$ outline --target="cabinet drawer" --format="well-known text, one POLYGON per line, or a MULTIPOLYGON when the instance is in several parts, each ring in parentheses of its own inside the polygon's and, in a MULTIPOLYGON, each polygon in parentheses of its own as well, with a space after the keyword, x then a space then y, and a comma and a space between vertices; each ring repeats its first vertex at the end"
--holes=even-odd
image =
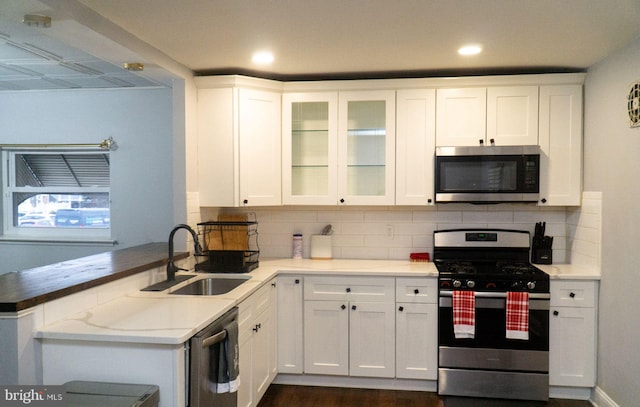
POLYGON ((396 278, 396 302, 409 303, 437 303, 437 278, 421 277, 423 278, 396 278))
POLYGON ((551 297, 550 302, 551 306, 593 307, 595 306, 596 298, 596 282, 592 281, 551 281, 550 287, 551 297))
POLYGON ((391 277, 387 278, 371 277, 305 277, 304 284, 304 300, 334 300, 353 301, 376 302, 394 302, 395 294, 395 279, 391 277))

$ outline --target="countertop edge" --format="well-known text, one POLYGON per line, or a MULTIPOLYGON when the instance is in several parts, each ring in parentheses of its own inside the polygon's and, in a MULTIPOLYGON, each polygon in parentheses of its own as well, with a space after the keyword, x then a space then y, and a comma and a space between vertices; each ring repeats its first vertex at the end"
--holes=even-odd
MULTIPOLYGON (((51 301, 136 274, 151 269, 164 266, 168 260, 167 243, 150 243, 142 245, 101 253, 22 271, 7 273, 0 275, 0 285, 6 292, 0 291, 0 313, 17 313, 47 302, 51 301), (68 274, 85 271, 91 267, 93 273, 85 277, 78 277, 74 283, 63 284, 51 289, 34 287, 34 283, 46 273, 49 284, 53 273, 59 273, 62 279, 67 278, 61 274, 68 274), (132 260, 140 253, 144 253, 149 258, 139 262, 132 260)), ((176 260, 187 258, 189 253, 180 252, 173 255, 176 260)))

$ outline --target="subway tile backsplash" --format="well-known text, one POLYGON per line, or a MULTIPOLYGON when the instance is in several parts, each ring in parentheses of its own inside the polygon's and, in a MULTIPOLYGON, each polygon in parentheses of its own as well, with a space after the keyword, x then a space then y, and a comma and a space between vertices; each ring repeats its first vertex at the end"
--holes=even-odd
MULTIPOLYGON (((546 234, 554 237, 553 258, 555 263, 571 263, 599 266, 602 195, 598 192, 584 192, 582 207, 541 207, 523 204, 477 205, 455 204, 437 205, 433 207, 403 207, 299 206, 242 208, 200 208, 200 221, 216 220, 218 213, 254 212, 257 218, 261 258, 286 258, 292 256, 292 234, 303 233, 303 257, 308 258, 310 253, 310 235, 319 234, 326 224, 333 225, 333 258, 376 259, 408 259, 411 252, 433 252, 433 231, 441 229, 485 227, 526 230, 533 236, 535 222, 546 222, 546 234)), ((193 221, 199 216, 190 211, 190 217, 193 221)))

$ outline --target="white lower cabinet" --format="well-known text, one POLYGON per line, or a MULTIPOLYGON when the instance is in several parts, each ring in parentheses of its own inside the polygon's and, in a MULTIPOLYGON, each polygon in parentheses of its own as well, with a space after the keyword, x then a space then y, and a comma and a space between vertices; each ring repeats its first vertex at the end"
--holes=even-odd
POLYGON ((368 377, 394 377, 395 343, 395 319, 393 303, 377 303, 334 301, 305 301, 305 372, 315 374, 344 375, 368 377))
POLYGON ((275 314, 276 286, 275 279, 262 287, 254 294, 239 305, 239 348, 240 358, 239 362, 240 378, 240 385, 238 393, 238 407, 252 407, 256 406, 275 377, 277 369, 276 360, 276 325, 275 314))
POLYGON ((550 366, 550 385, 557 386, 595 387, 596 357, 596 315, 597 281, 551 281, 550 337, 550 348, 549 352, 550 366))
POLYGON ((303 374, 303 368, 303 278, 300 276, 279 276, 277 279, 277 337, 278 373, 303 374))
POLYGON ((381 377, 394 377, 395 373, 395 316, 393 303, 351 302, 349 310, 349 353, 350 357, 349 364, 349 375, 354 376, 381 377))
POLYGON ((349 327, 349 313, 347 308, 348 304, 341 301, 304 301, 304 373, 316 374, 349 375, 349 337, 348 333, 349 327))
POLYGON ((406 379, 437 380, 438 351, 437 338, 438 331, 437 278, 396 278, 396 285, 396 377, 406 379))
POLYGON ((307 277, 304 286, 304 372, 312 374, 342 375, 392 378, 395 374, 395 316, 394 291, 395 283, 393 278, 357 277, 307 277))

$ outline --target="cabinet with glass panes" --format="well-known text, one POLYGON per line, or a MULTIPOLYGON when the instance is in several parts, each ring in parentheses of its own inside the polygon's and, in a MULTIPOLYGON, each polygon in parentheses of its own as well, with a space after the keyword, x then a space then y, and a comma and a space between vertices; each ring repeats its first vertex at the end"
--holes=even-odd
POLYGON ((283 203, 288 204, 329 205, 342 204, 393 204, 394 122, 394 91, 382 92, 351 92, 341 93, 329 92, 285 94, 283 98, 283 203))
POLYGON ((337 201, 337 93, 333 92, 322 93, 292 93, 283 95, 283 204, 334 205, 337 201))

